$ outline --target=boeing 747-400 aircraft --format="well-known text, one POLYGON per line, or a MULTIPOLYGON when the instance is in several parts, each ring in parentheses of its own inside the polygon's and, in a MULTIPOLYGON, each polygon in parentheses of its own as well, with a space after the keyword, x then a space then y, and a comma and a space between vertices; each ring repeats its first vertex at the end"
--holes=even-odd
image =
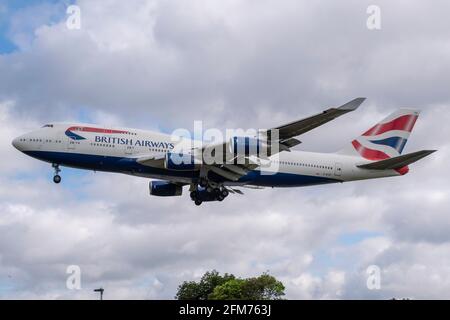
POLYGON ((15 148, 32 157, 52 164, 55 171, 54 183, 61 183, 60 166, 91 170, 121 173, 159 180, 150 181, 150 194, 156 196, 180 196, 184 186, 189 186, 191 199, 198 205, 207 201, 222 201, 231 193, 243 194, 239 187, 261 188, 266 187, 296 187, 404 175, 409 171, 408 165, 430 154, 436 150, 425 150, 401 155, 419 114, 417 110, 399 109, 352 141, 337 153, 321 153, 290 150, 301 142, 296 137, 358 108, 365 98, 357 98, 339 107, 330 108, 318 114, 268 130, 261 130, 263 138, 259 136, 234 136, 226 141, 196 148, 193 140, 149 131, 121 128, 108 128, 104 126, 68 123, 52 123, 14 139, 12 143, 15 148), (205 161, 204 153, 208 150, 225 151, 212 153, 214 161, 205 161))

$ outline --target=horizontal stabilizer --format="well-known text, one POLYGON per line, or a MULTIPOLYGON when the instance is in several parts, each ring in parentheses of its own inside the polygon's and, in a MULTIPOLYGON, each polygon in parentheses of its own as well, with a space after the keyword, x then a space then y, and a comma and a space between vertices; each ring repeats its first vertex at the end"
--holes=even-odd
POLYGON ((437 150, 423 150, 387 159, 362 165, 358 165, 359 168, 366 169, 379 170, 398 169, 408 165, 417 161, 427 156, 436 151, 437 150))

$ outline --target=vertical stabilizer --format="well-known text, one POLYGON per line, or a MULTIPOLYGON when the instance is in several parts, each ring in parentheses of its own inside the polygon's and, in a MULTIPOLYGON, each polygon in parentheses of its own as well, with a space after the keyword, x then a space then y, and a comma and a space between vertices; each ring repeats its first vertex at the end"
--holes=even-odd
POLYGON ((338 153, 359 156, 368 160, 381 160, 399 156, 402 152, 418 117, 420 112, 418 110, 406 109, 399 109, 352 141, 350 144, 338 152, 338 153))

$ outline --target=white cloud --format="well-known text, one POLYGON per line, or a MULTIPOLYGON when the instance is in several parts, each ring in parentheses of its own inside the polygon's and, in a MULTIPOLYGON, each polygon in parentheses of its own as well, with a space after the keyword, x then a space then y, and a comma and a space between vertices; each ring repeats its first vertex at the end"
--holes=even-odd
MULTIPOLYGON (((286 283, 288 298, 389 298, 393 297, 448 298, 450 283, 447 270, 450 227, 447 219, 449 186, 447 160, 450 155, 447 83, 450 65, 448 58, 448 19, 442 17, 449 3, 394 3, 382 1, 383 27, 378 33, 365 29, 366 3, 352 0, 340 5, 286 1, 190 1, 105 1, 77 1, 82 10, 82 30, 68 31, 64 21, 49 23, 58 6, 39 10, 31 24, 23 22, 30 10, 15 14, 11 34, 21 50, 0 57, 0 149, 3 155, 0 170, 0 297, 5 298, 95 298, 92 288, 105 286, 107 298, 172 298, 180 282, 201 277, 202 273, 213 268, 241 276, 254 276, 268 270, 286 283), (12 138, 52 120, 75 120, 86 110, 92 121, 148 128, 189 127, 194 119, 204 119, 207 126, 273 126, 320 110, 324 106, 341 103, 363 94, 370 99, 355 113, 301 137, 303 150, 335 151, 398 106, 419 107, 424 110, 406 149, 439 148, 439 152, 413 166, 405 177, 301 189, 247 190, 245 196, 232 196, 222 203, 209 203, 197 209, 187 197, 163 199, 148 196, 148 180, 119 175, 87 173, 56 186, 50 181, 51 168, 17 152, 11 145, 12 138), (68 264, 79 264, 82 269, 83 289, 77 292, 64 289, 68 264), (366 289, 366 268, 373 263, 382 269, 382 289, 376 292, 366 289), (342 244, 342 236, 360 233, 368 235, 342 244)), ((69 175, 75 171, 64 169, 69 175)))

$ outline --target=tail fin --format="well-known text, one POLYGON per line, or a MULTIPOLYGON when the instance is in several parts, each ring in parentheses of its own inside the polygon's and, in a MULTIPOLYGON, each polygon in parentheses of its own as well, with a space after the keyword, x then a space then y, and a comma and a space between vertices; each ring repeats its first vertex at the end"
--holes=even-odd
POLYGON ((365 132, 359 137, 355 139, 345 148, 338 152, 342 154, 354 155, 362 157, 368 160, 383 160, 398 156, 401 154, 406 144, 412 130, 419 115, 420 111, 409 109, 399 109, 365 132))

